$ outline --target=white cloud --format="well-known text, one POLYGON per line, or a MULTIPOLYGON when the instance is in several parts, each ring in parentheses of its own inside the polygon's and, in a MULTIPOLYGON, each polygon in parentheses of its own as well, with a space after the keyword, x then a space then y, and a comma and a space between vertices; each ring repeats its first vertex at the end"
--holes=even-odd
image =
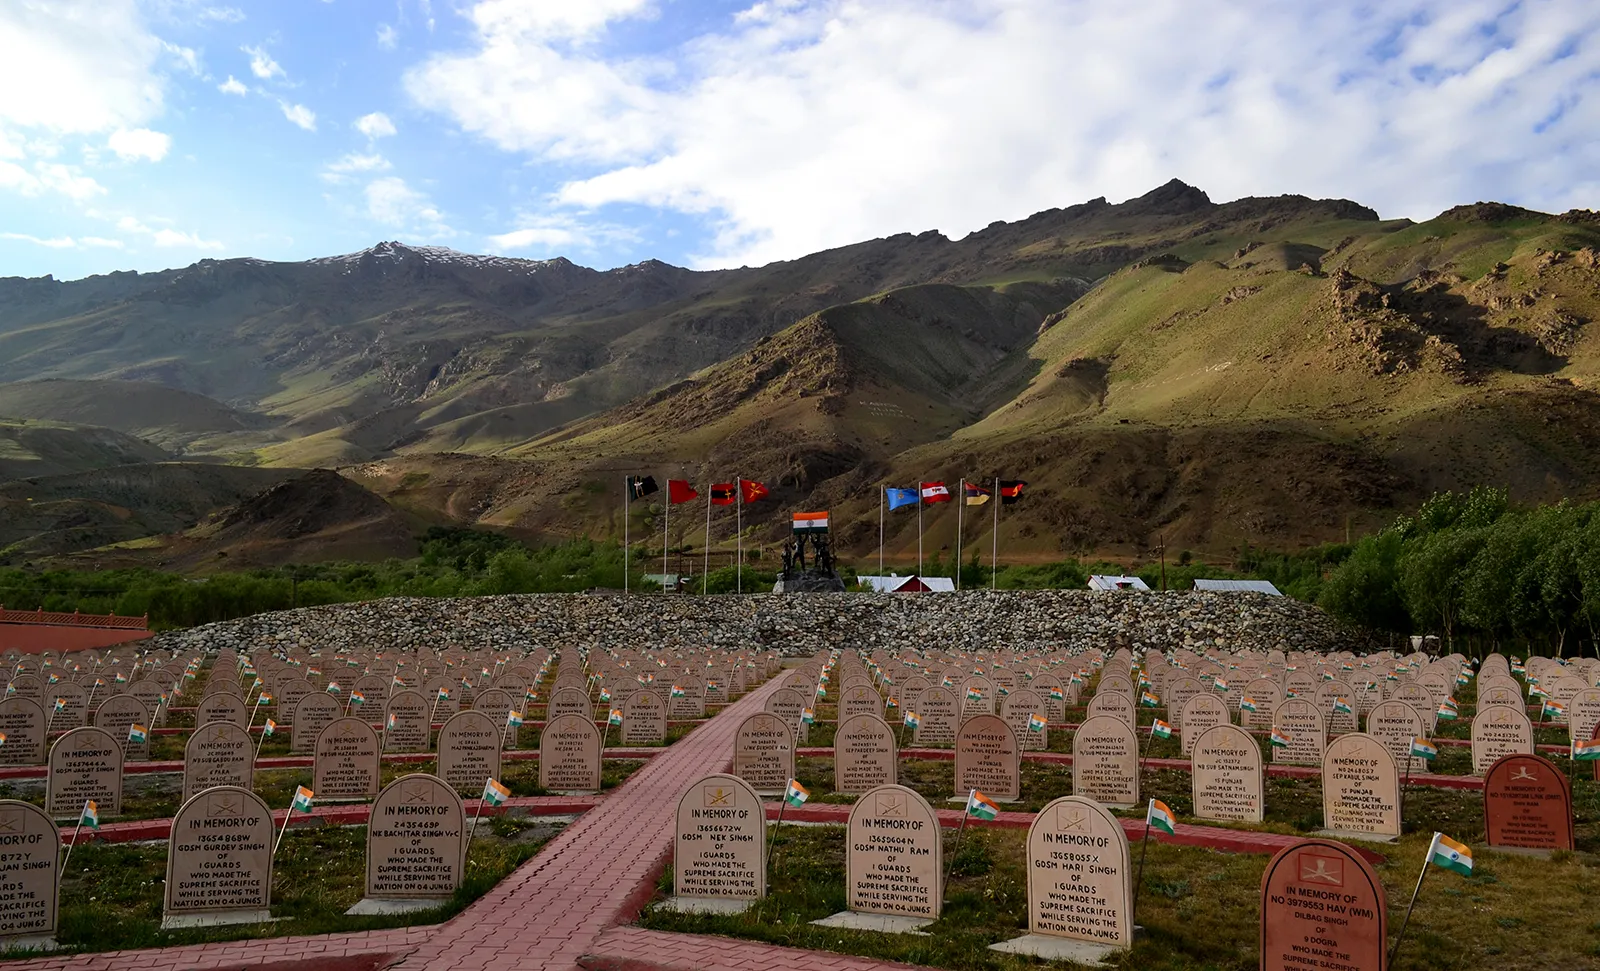
POLYGON ((184 248, 211 251, 219 251, 225 248, 223 242, 203 239, 196 234, 186 233, 171 229, 162 229, 154 232, 153 241, 157 247, 168 248, 184 248))
POLYGON ((279 105, 286 119, 304 130, 311 131, 316 131, 316 115, 312 110, 303 105, 280 101, 279 105))
POLYGON ((141 124, 156 116, 162 109, 164 84, 157 71, 164 44, 147 30, 133 0, 61 0, 52 3, 0 2, 0 125, 34 129, 55 134, 96 133, 141 124))
POLYGON ((376 40, 381 49, 394 50, 398 43, 398 31, 391 24, 383 23, 378 26, 376 33, 376 40))
POLYGON ((230 74, 225 82, 217 86, 219 91, 226 94, 240 96, 245 96, 248 92, 248 87, 243 83, 239 81, 230 74))
POLYGON ((198 19, 204 22, 231 24, 241 22, 246 19, 246 15, 242 10, 232 7, 205 7, 198 13, 198 19))
POLYGON ((82 174, 78 168, 58 163, 39 161, 33 163, 31 171, 20 164, 0 160, 0 188, 7 188, 26 196, 38 196, 48 191, 58 193, 80 203, 106 193, 106 189, 93 178, 82 174))
POLYGON ((121 249, 126 246, 122 241, 92 236, 76 238, 70 237, 41 238, 29 234, 9 232, 0 232, 0 239, 6 239, 27 242, 46 248, 60 249, 112 248, 121 249))
POLYGON ((285 77, 285 71, 262 47, 246 45, 241 47, 241 51, 250 56, 250 67, 253 74, 258 78, 264 80, 269 80, 275 77, 285 77))
POLYGON ((593 221, 574 214, 557 212, 525 217, 517 221, 519 228, 509 232, 487 237, 490 253, 506 253, 532 249, 548 253, 595 250, 600 245, 636 242, 638 237, 635 231, 615 224, 593 221))
POLYGON ((402 178, 389 176, 376 179, 369 183, 364 189, 365 215, 374 221, 387 226, 405 228, 432 238, 444 238, 455 234, 444 222, 442 214, 424 194, 412 188, 402 178))
POLYGON ((551 4, 482 0, 467 11, 477 36, 467 51, 434 55, 406 75, 409 96, 500 148, 559 163, 580 174, 555 196, 575 210, 636 203, 705 217, 714 234, 701 265, 757 264, 894 232, 939 228, 952 236, 1095 196, 1125 199, 1177 176, 1221 198, 1288 192, 1355 198, 1389 215, 1426 217, 1459 202, 1491 197, 1551 210, 1595 205, 1585 194, 1600 163, 1600 5, 1546 0, 1400 0, 1384 5, 1288 4, 1244 7, 1216 2, 1064 3, 1057 0, 828 0, 756 3, 673 50, 646 58, 612 52, 608 24, 656 13, 646 0, 551 4))
POLYGON ((358 118, 354 125, 357 130, 370 139, 393 136, 397 133, 396 127, 387 115, 381 112, 374 112, 358 118))
POLYGON ((346 182, 352 174, 386 171, 392 167, 389 161, 379 154, 368 154, 350 153, 327 165, 320 174, 323 180, 334 183, 346 182))
POLYGON ((123 129, 112 133, 107 144, 122 159, 126 161, 138 160, 159 161, 166 156, 170 148, 171 138, 166 134, 147 129, 123 129))

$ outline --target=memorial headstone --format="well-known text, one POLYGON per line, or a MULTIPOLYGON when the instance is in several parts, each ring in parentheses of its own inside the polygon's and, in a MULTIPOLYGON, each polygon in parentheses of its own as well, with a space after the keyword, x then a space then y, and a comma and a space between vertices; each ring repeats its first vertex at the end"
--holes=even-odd
POLYGON ((45 748, 47 717, 41 705, 32 699, 13 697, 0 701, 0 731, 7 735, 5 744, 0 745, 0 765, 39 765, 45 763, 45 748))
POLYGON ((1533 725, 1524 710, 1502 705, 1495 705, 1479 710, 1471 722, 1471 749, 1474 775, 1483 775, 1499 759, 1510 754, 1534 754, 1533 725))
POLYGON ((1086 797, 1104 805, 1120 808, 1131 808, 1139 803, 1139 757, 1138 740, 1132 729, 1120 719, 1107 715, 1089 717, 1079 725, 1072 742, 1074 795, 1086 797))
POLYGON ((1324 826, 1330 835, 1353 838, 1398 838, 1401 834, 1400 799, 1400 781, 1393 757, 1379 739, 1365 733, 1349 733, 1332 740, 1323 756, 1322 775, 1324 826))
POLYGON ((57 739, 50 749, 47 780, 46 812, 56 819, 78 818, 87 800, 95 800, 100 818, 120 816, 124 759, 121 743, 104 730, 92 727, 82 727, 68 732, 57 739))
MULTIPOLYGON (((327 726, 343 716, 343 705, 327 693, 314 693, 303 696, 292 711, 291 751, 298 754, 312 753, 322 732, 327 726)), ((241 728, 246 724, 239 721, 241 728)))
POLYGON ((438 740, 438 775, 459 793, 474 796, 482 792, 488 778, 500 778, 502 761, 500 742, 501 725, 496 724, 488 713, 473 709, 460 712, 450 718, 441 728, 438 740))
POLYGON ((766 896, 766 811, 760 797, 745 781, 733 775, 717 774, 693 781, 677 803, 673 865, 674 897, 693 900, 714 899, 751 901, 766 896))
POLYGON ((1287 736, 1287 745, 1272 745, 1273 762, 1277 764, 1320 765, 1325 747, 1325 732, 1322 714, 1313 702, 1301 697, 1282 701, 1273 712, 1273 724, 1281 735, 1287 736))
POLYGON ((624 745, 645 745, 658 744, 664 741, 667 723, 667 700, 661 690, 640 690, 634 692, 623 705, 623 722, 621 730, 621 740, 624 745))
POLYGON ((940 746, 953 744, 958 730, 961 709, 954 693, 950 690, 936 685, 925 690, 919 699, 917 712, 920 722, 914 733, 914 744, 918 746, 940 746))
POLYGON ((794 778, 794 734, 783 719, 773 713, 763 712, 750 715, 739 725, 735 736, 733 756, 733 774, 749 783, 755 791, 764 796, 781 794, 786 791, 789 779, 794 778))
POLYGON ((1184 706, 1182 718, 1183 724, 1181 731, 1181 753, 1187 757, 1192 755, 1194 741, 1207 730, 1218 725, 1231 723, 1229 709, 1222 698, 1212 692, 1193 695, 1184 706))
POLYGON ((1136 726, 1136 709, 1130 697, 1122 692, 1102 692, 1097 693, 1091 698, 1086 711, 1086 718, 1104 715, 1118 718, 1132 729, 1136 726))
POLYGON ((980 714, 967 719, 958 731, 955 745, 954 796, 964 801, 971 789, 978 789, 995 802, 1011 802, 1020 799, 1020 752, 1016 736, 1003 719, 991 714, 980 714))
POLYGON ((553 691, 547 703, 547 722, 567 713, 593 719, 594 711, 588 693, 581 689, 563 685, 553 691))
POLYGON ((1574 835, 1571 788, 1565 774, 1550 761, 1532 754, 1511 754, 1503 757, 1489 767, 1484 780, 1484 814, 1487 845, 1498 849, 1543 852, 1574 849, 1574 835))
POLYGON ((0 860, 0 889, 0 947, 37 946, 49 947, 57 930, 61 871, 61 838, 55 822, 37 806, 18 800, 0 800, 0 845, 4 846, 4 855, 0 860))
POLYGON ((867 791, 852 806, 847 825, 847 906, 851 912, 909 918, 920 923, 938 919, 942 908, 942 840, 938 819, 929 803, 915 791, 899 785, 887 785, 867 791))
POLYGON ((114 737, 122 740, 126 760, 148 760, 150 744, 149 740, 150 716, 143 703, 131 694, 123 694, 110 697, 97 706, 94 716, 94 725, 105 730, 114 737), (134 741, 131 737, 132 725, 142 725, 146 732, 143 741, 134 741))
MULTIPOLYGON (((1026 842, 1028 873, 1028 923, 1030 935, 1081 942, 1100 951, 1081 951, 1071 957, 1080 963, 1095 964, 1106 952, 1131 948, 1133 941, 1132 885, 1133 873, 1129 844, 1119 821, 1097 802, 1077 795, 1061 797, 1047 804, 1036 816, 1029 829, 1026 842)), ((1041 953, 1029 947, 1028 937, 993 945, 994 950, 1036 954, 1041 953)))
POLYGON ((1370 864, 1352 848, 1334 841, 1316 839, 1300 842, 1281 851, 1268 863, 1261 882, 1259 964, 1261 971, 1306 971, 1310 968, 1328 968, 1343 971, 1384 971, 1387 967, 1387 903, 1383 884, 1370 864))
POLYGON ((1426 719, 1409 702, 1391 699, 1376 704, 1366 716, 1366 733, 1379 740, 1395 760, 1399 772, 1403 775, 1428 772, 1427 760, 1410 755, 1412 738, 1425 737, 1426 719))
POLYGON ((314 746, 312 788, 320 802, 366 801, 375 797, 380 790, 381 774, 381 755, 376 731, 365 720, 354 717, 341 717, 329 723, 318 736, 314 746))
POLYGON ((839 700, 838 721, 841 722, 857 714, 872 714, 882 719, 885 710, 884 701, 868 683, 857 683, 843 689, 839 700))
POLYGON ((206 696, 195 709, 195 725, 203 725, 215 721, 225 721, 243 728, 249 724, 250 714, 243 700, 236 695, 229 693, 220 693, 206 696))
MULTIPOLYGON (((467 831, 466 814, 460 797, 448 783, 433 775, 418 773, 399 777, 384 788, 373 803, 368 825, 365 897, 371 900, 402 900, 447 901, 462 884, 465 872, 467 831)), ((355 912, 365 909, 358 905, 355 912)))
POLYGON ((172 822, 165 882, 163 929, 218 924, 262 922, 270 919, 271 860, 275 834, 271 812, 265 802, 249 789, 225 786, 206 789, 185 800, 172 822))
POLYGON ((589 794, 600 791, 602 763, 602 733, 588 715, 567 713, 549 719, 540 737, 539 786, 552 792, 589 794))
POLYGON ((185 744, 183 774, 183 800, 186 801, 203 790, 219 786, 233 786, 248 789, 253 787, 253 764, 255 744, 245 729, 224 721, 207 723, 195 730, 185 744))
POLYGON ((1017 738, 1022 751, 1042 751, 1048 749, 1049 720, 1044 700, 1039 693, 1031 688, 1017 688, 1002 701, 1002 716, 1017 738))
POLYGON ((385 752, 427 752, 431 743, 430 704, 421 692, 411 689, 401 689, 392 693, 386 705, 382 731, 382 740, 385 752))
POLYGON ((841 720, 835 735, 834 748, 835 779, 834 792, 841 794, 860 794, 882 785, 895 784, 897 777, 897 749, 894 733, 883 719, 874 714, 863 713, 841 720))
POLYGON ((1191 756, 1194 815, 1197 819, 1260 823, 1264 817, 1264 784, 1261 752, 1255 738, 1247 731, 1231 724, 1220 724, 1208 729, 1196 738, 1191 756))

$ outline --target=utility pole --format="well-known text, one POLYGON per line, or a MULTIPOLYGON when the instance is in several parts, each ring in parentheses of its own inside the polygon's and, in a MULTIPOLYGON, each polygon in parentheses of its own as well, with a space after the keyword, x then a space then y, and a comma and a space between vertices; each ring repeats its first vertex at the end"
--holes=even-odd
POLYGON ((1165 565, 1165 548, 1164 537, 1158 533, 1158 544, 1155 550, 1158 554, 1160 559, 1160 582, 1161 592, 1165 592, 1167 588, 1167 583, 1165 565))

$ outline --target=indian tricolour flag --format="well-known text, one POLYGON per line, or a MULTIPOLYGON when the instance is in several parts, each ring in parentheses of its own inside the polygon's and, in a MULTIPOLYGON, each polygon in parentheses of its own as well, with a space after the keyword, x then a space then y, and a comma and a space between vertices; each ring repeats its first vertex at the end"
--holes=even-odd
POLYGON ((351 690, 349 697, 350 703, 355 706, 359 706, 365 703, 365 694, 358 690, 351 690))
POLYGON ((967 815, 984 820, 994 820, 1000 811, 998 805, 976 789, 972 789, 969 793, 969 797, 965 809, 967 815))
POLYGON ((291 812, 298 811, 309 814, 312 810, 314 791, 302 785, 297 787, 291 806, 291 812))
POLYGON ((1162 801, 1155 799, 1151 799, 1148 804, 1146 821, 1147 827, 1156 828, 1170 835, 1175 835, 1175 816, 1170 808, 1162 801))
POLYGON ((1241 711, 1256 712, 1258 708, 1257 702, 1250 696, 1241 696, 1240 707, 1241 711))
POLYGON ((1152 735, 1157 738, 1170 739, 1172 735, 1172 726, 1168 723, 1158 718, 1152 722, 1152 735))
POLYGON ((99 830, 99 820, 97 803, 93 800, 87 800, 81 813, 79 825, 87 825, 96 830, 99 830))
POLYGON ((263 730, 263 736, 270 736, 274 734, 277 726, 276 722, 272 719, 268 718, 265 723, 263 730))
POLYGON ((1146 691, 1141 693, 1140 704, 1146 707, 1159 707, 1160 703, 1159 697, 1151 692, 1146 691))
POLYGON ((1547 698, 1543 704, 1542 715, 1546 717, 1558 718, 1566 715, 1567 710, 1564 704, 1556 700, 1547 698))
POLYGON ((1353 707, 1347 699, 1340 697, 1334 698, 1333 711, 1336 713, 1353 714, 1353 707))
POLYGON ((273 700, 272 694, 268 691, 263 691, 259 694, 256 702, 258 706, 264 706, 272 704, 273 700))
POLYGON ((905 714, 904 721, 904 726, 914 729, 920 727, 920 717, 916 712, 909 711, 905 714))
POLYGON ((802 786, 797 780, 791 778, 788 782, 784 797, 786 803, 790 806, 798 808, 804 804, 809 798, 809 791, 802 786))
POLYGON ((498 781, 492 778, 488 778, 481 796, 482 801, 493 807, 497 807, 504 803, 510 796, 510 790, 498 781))
POLYGON ((621 710, 614 708, 610 710, 608 717, 608 726, 613 725, 620 726, 623 722, 623 714, 621 710))
POLYGON ((1051 687, 1049 690, 1049 699, 1053 701, 1064 702, 1064 693, 1062 689, 1058 687, 1051 687))
POLYGON ((1292 737, 1274 726, 1270 731, 1269 738, 1270 745, 1277 747, 1285 747, 1289 745, 1292 737))
POLYGON ((1429 862, 1462 875, 1470 876, 1473 868, 1472 854, 1469 847, 1452 839, 1444 834, 1436 832, 1430 845, 1429 862))
POLYGON ((793 517, 793 532, 809 532, 826 533, 829 528, 829 514, 826 510, 819 512, 796 512, 793 517))
POLYGON ((1214 687, 1217 691, 1224 692, 1229 690, 1228 682, 1223 678, 1215 678, 1214 687))
POLYGON ((130 744, 142 744, 148 741, 148 732, 145 726, 135 723, 130 725, 128 740, 130 744))
POLYGON ((1589 761, 1600 760, 1600 739, 1585 740, 1579 739, 1573 739, 1571 756, 1574 760, 1589 761))
POLYGON ((1425 738, 1419 737, 1413 737, 1410 742, 1409 752, 1410 756, 1431 760, 1437 757, 1439 753, 1437 745, 1425 738))
POLYGON ((815 724, 815 713, 813 708, 809 707, 805 707, 802 711, 801 716, 801 720, 802 724, 807 725, 815 724))
POLYGON ((524 723, 524 718, 522 713, 513 709, 508 711, 507 720, 507 727, 512 728, 521 727, 524 723))
POLYGON ((1443 720, 1454 720, 1458 718, 1458 711, 1455 706, 1447 704, 1440 704, 1437 710, 1437 718, 1443 720))
POLYGON ((686 691, 679 685, 675 684, 671 686, 670 693, 670 697, 677 698, 686 696, 686 691))
POLYGON ((1044 732, 1047 726, 1047 720, 1043 715, 1037 714, 1031 714, 1028 723, 1028 731, 1036 733, 1040 733, 1044 732))
POLYGON ((983 695, 981 690, 974 686, 968 688, 966 692, 966 699, 969 701, 975 701, 982 700, 983 695))

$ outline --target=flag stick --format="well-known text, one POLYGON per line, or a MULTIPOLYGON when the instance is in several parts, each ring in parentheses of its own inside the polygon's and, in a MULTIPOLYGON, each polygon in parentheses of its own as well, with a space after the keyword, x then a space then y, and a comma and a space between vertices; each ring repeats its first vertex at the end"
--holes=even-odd
MULTIPOLYGON (((74 830, 72 840, 69 844, 67 853, 61 864, 61 870, 64 875, 73 850, 78 840, 83 825, 84 813, 80 810, 80 816, 77 825, 74 830)), ((87 800, 84 807, 87 808, 87 800)))
POLYGON ((961 478, 958 483, 957 499, 958 505, 958 530, 957 545, 955 553, 955 590, 960 591, 960 567, 962 555, 962 541, 963 517, 965 501, 964 478, 961 478))
POLYGON ((991 589, 997 589, 998 563, 997 559, 998 541, 998 515, 1001 502, 1000 481, 998 476, 995 480, 995 490, 993 500, 994 504, 993 513, 991 568, 991 589))
MULTIPOLYGON (((475 834, 475 830, 478 820, 481 816, 482 810, 486 801, 480 793, 479 804, 474 815, 472 822, 469 827, 469 837, 463 852, 463 863, 470 852, 470 845, 475 834)), ((485 788, 487 790, 487 782, 485 788)))
MULTIPOLYGON (((956 840, 946 867, 943 884, 941 886, 941 899, 947 889, 949 879, 953 870, 954 859, 958 853, 967 820, 970 814, 964 807, 963 813, 956 840)), ((970 807, 973 798, 970 792, 966 806, 970 807)))
POLYGON ((708 488, 706 508, 706 522, 705 541, 702 582, 702 595, 708 594, 709 558, 711 539, 711 494, 712 490, 708 488))
POLYGON ((737 476, 735 481, 736 495, 736 593, 742 595, 742 476, 737 476))
POLYGON ((277 838, 275 841, 270 859, 274 859, 284 837, 294 810, 292 801, 286 815, 284 821, 277 838))
POLYGON ((1433 850, 1437 845, 1439 835, 1435 834, 1427 855, 1424 859, 1421 871, 1395 943, 1389 957, 1388 966, 1392 968, 1401 945, 1413 910, 1429 868, 1433 850))
POLYGON ((923 573, 923 521, 922 484, 919 479, 918 489, 918 576, 921 577, 923 573))
POLYGON ((1147 803, 1147 812, 1144 831, 1141 841, 1141 849, 1140 858, 1133 887, 1133 891, 1129 914, 1130 925, 1136 926, 1136 913, 1142 879, 1142 872, 1149 842, 1150 823, 1149 818, 1149 808, 1147 803))
POLYGON ((878 560, 878 573, 880 577, 884 575, 884 550, 885 520, 886 486, 880 484, 880 514, 878 560))
MULTIPOLYGON (((779 814, 773 828, 766 860, 764 862, 769 875, 768 896, 771 896, 770 876, 776 870, 777 856, 776 841, 788 801, 786 796, 779 801, 779 814)), ((756 922, 760 922, 764 911, 765 899, 764 897, 757 909, 756 922)))
POLYGON ((500 743, 500 748, 502 752, 506 751, 506 740, 508 732, 510 728, 510 719, 508 717, 502 731, 500 743))
POLYGON ((663 503, 663 567, 661 584, 663 593, 667 593, 668 539, 668 525, 670 517, 671 495, 671 482, 669 478, 667 494, 663 503))
POLYGON ((625 596, 629 591, 629 559, 630 555, 628 529, 629 503, 631 488, 630 477, 624 476, 624 541, 623 545, 624 557, 624 588, 625 596))

